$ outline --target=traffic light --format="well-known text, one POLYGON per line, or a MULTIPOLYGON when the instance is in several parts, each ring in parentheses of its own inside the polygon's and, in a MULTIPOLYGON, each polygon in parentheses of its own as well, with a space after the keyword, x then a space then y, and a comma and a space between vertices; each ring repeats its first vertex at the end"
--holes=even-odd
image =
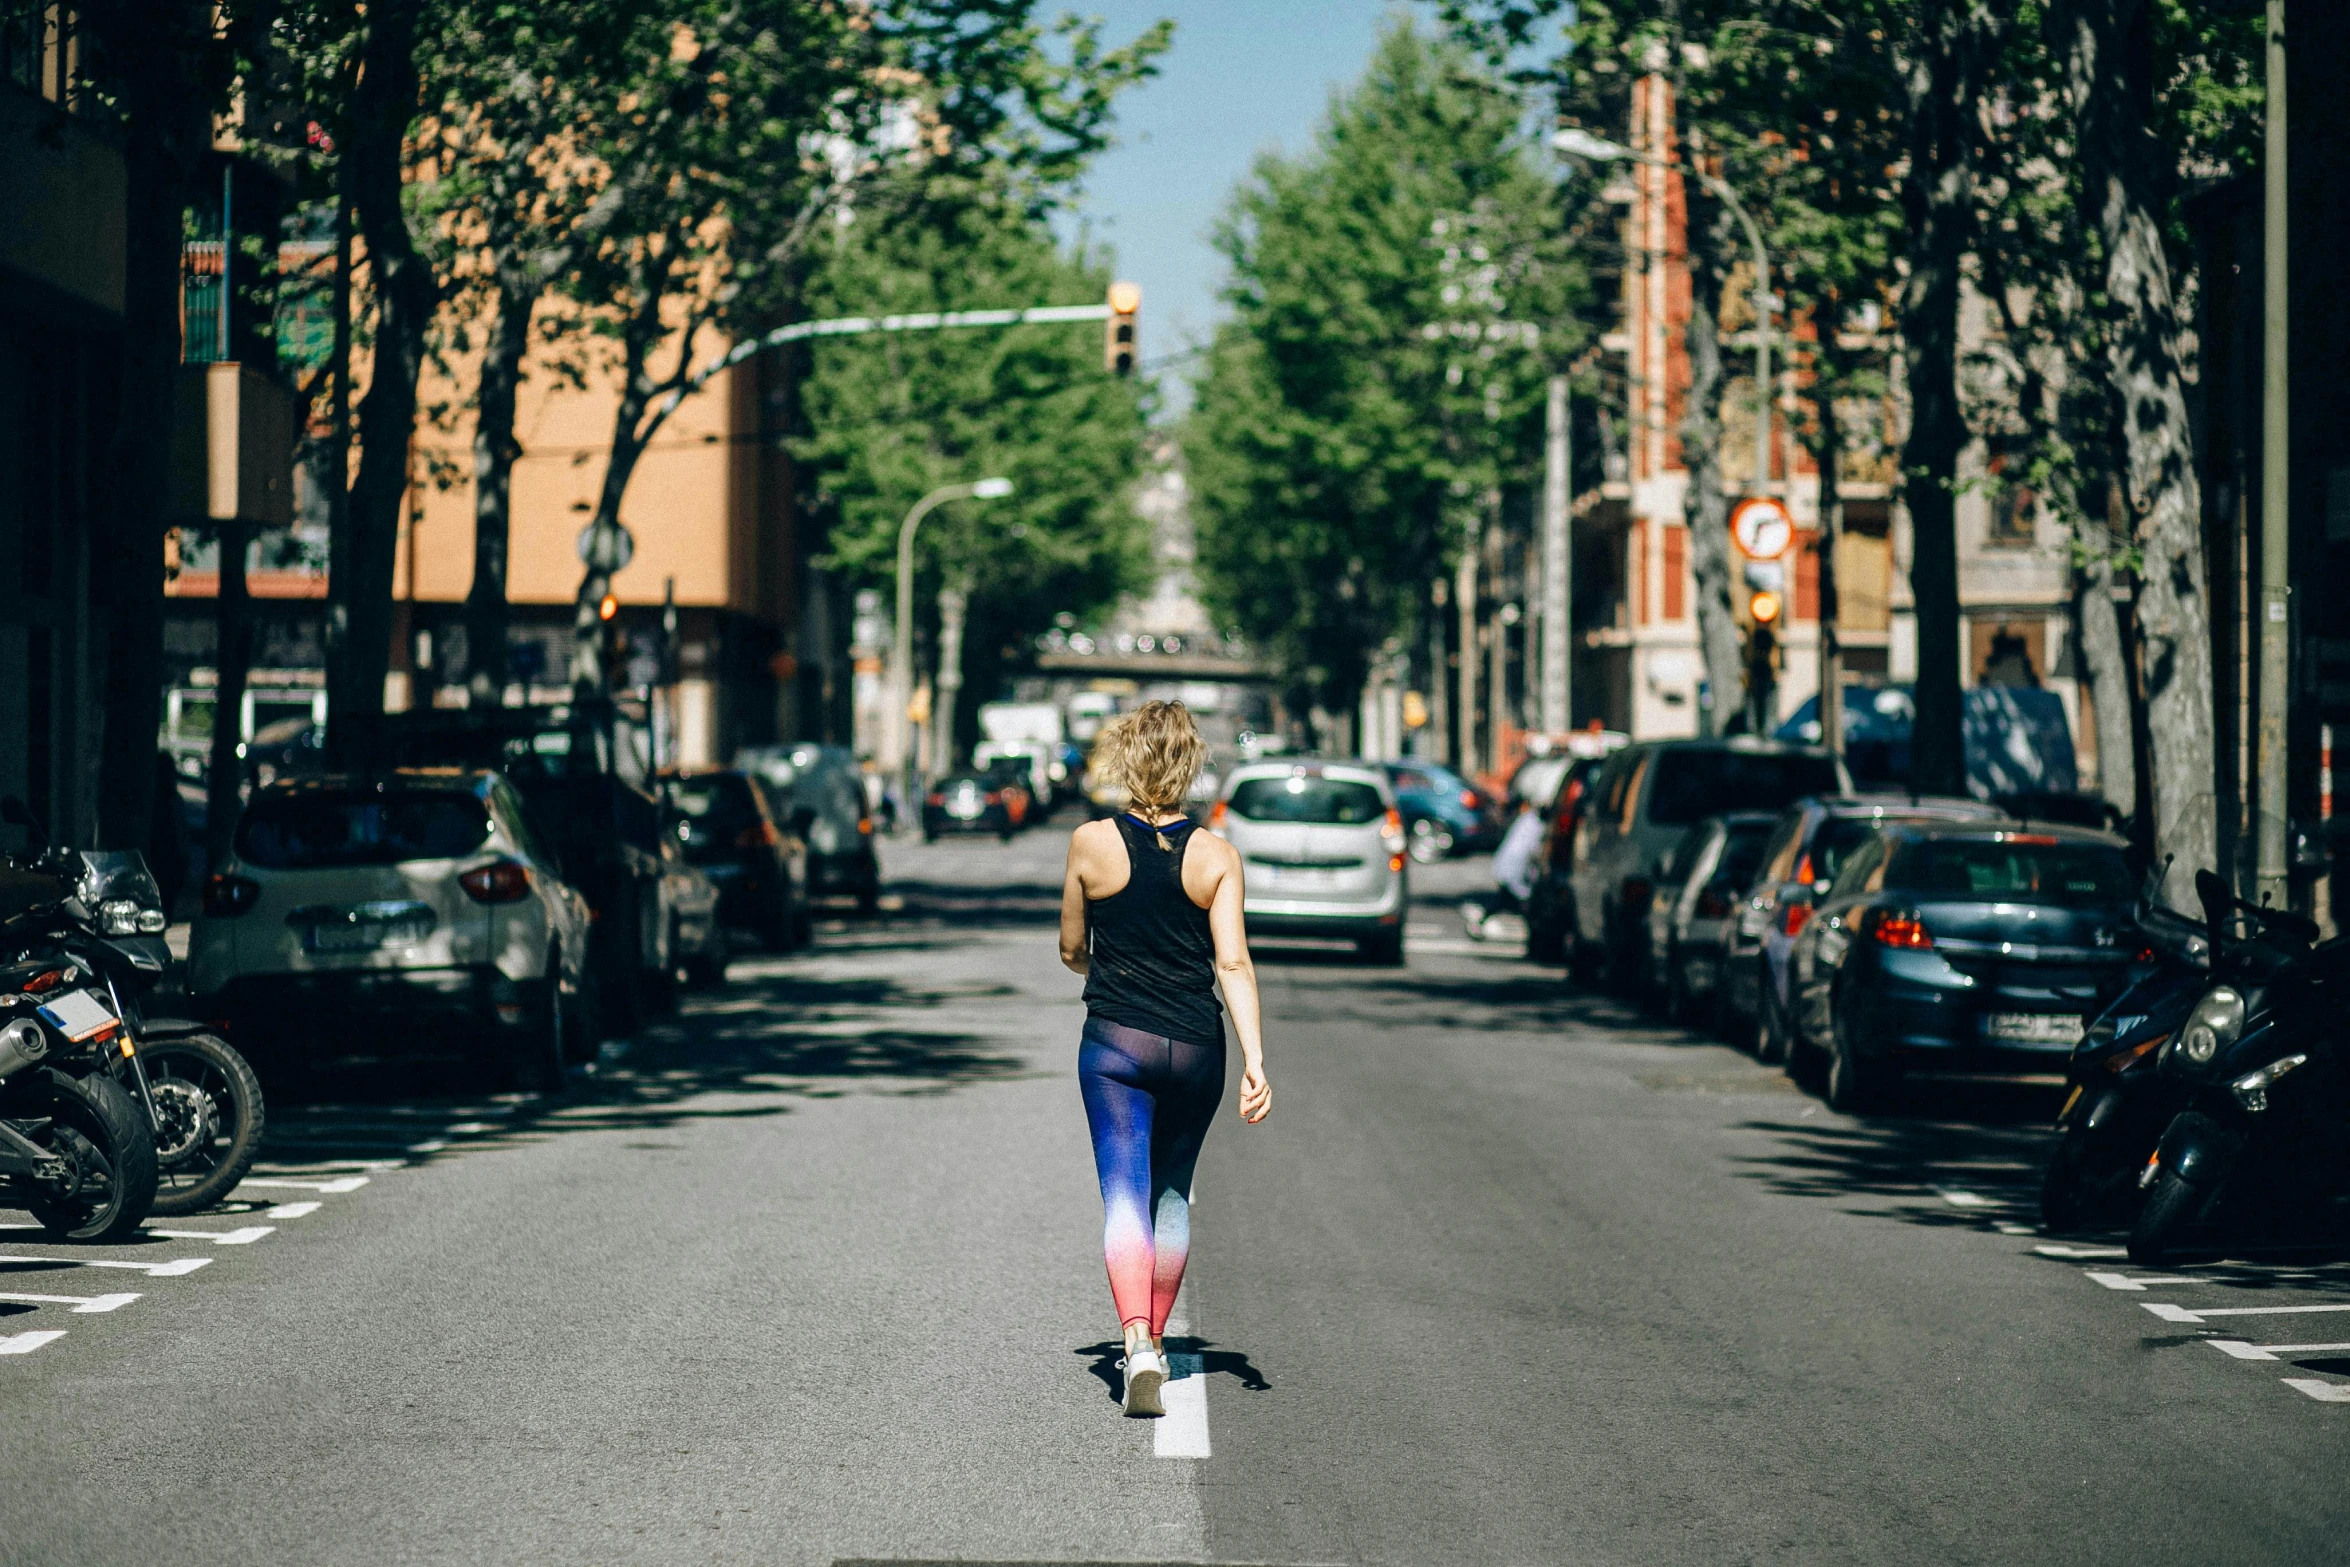
POLYGON ((1107 299, 1109 313, 1106 324, 1105 357, 1106 368, 1115 376, 1130 377, 1136 368, 1138 336, 1138 315, 1141 293, 1139 285, 1124 280, 1110 284, 1107 299))
POLYGON ((1781 607, 1779 597, 1775 592, 1760 589, 1750 596, 1748 608, 1750 621, 1757 627, 1766 627, 1774 624, 1779 615, 1781 607))

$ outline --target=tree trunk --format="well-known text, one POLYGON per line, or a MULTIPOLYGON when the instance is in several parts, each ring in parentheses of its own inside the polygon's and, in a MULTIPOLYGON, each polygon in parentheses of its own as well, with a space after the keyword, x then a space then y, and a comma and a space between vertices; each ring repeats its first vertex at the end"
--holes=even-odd
POLYGON ((2136 813, 2138 795, 2131 710, 2131 685, 2118 615, 2113 600, 2114 575, 2110 551, 2095 540, 2083 539, 2089 557, 2076 575, 2076 606, 2082 651, 2094 714, 2101 797, 2127 816, 2136 813))
POLYGON ((941 587, 938 596, 939 615, 938 664, 932 720, 931 775, 944 776, 954 764, 957 701, 963 682, 963 645, 969 594, 967 585, 959 583, 941 587))
MULTIPOLYGON (((1835 554, 1844 524, 1840 485, 1841 428, 1835 407, 1836 377, 1817 387, 1816 404, 1821 433, 1816 459, 1819 471, 1818 513, 1822 524, 1818 541, 1819 713, 1820 743, 1834 755, 1844 751, 1841 648, 1838 627, 1840 606, 1835 554)), ((1831 339, 1839 324, 1832 319, 1819 325, 1822 340, 1831 339)), ((1832 298, 1828 308, 1831 316, 1840 312, 1832 298)))
POLYGON ((1958 387, 1961 266, 1970 242, 1979 100, 1998 25, 1983 12, 1983 0, 1921 0, 1912 57, 1904 62, 1909 156, 1902 192, 1909 227, 1908 274, 1901 303, 1911 421, 1903 457, 1903 496, 1912 528, 1911 586, 1915 605, 1918 662, 1912 747, 1912 787, 1924 793, 1965 794, 1955 519, 1958 463, 1968 438, 1958 387))
POLYGON ((1721 215, 1712 203, 1691 194, 1689 231, 1695 242, 1690 251, 1691 311, 1685 332, 1691 377, 1679 433, 1688 478, 1684 498, 1697 625, 1710 699, 1699 711, 1703 733, 1718 735, 1726 731, 1732 715, 1744 709, 1744 677, 1738 628, 1733 614, 1726 499, 1721 480, 1719 410, 1723 373, 1718 331, 1721 285, 1726 269, 1716 231, 1721 215), (1701 227, 1697 214, 1702 212, 1710 219, 1701 227))
POLYGON ((177 386, 182 349, 180 293, 186 179, 206 125, 188 78, 182 26, 187 8, 136 17, 137 8, 108 5, 89 12, 126 111, 123 152, 126 172, 124 254, 125 311, 119 406, 105 494, 102 594, 105 611, 104 708, 97 796, 97 842, 100 847, 145 849, 154 831, 156 755, 162 707, 165 544, 177 386))
POLYGON ((497 291, 497 318, 488 335, 480 367, 474 447, 475 503, 474 573, 466 604, 469 702, 475 708, 500 704, 507 678, 508 594, 507 584, 512 470, 521 450, 514 436, 518 390, 536 292, 504 282, 497 291))
POLYGON ((206 874, 214 873, 226 857, 241 804, 242 759, 242 709, 250 669, 254 631, 245 570, 251 534, 242 519, 221 523, 218 544, 219 566, 216 605, 216 631, 214 713, 207 776, 207 805, 204 847, 206 874))
POLYGON ((2071 0, 2053 18, 2067 70, 2084 178, 2085 203, 2092 207, 2106 255, 2104 290, 2119 318, 2108 350, 2107 375, 2121 409, 2129 494, 2144 520, 2138 535, 2144 553, 2137 619, 2146 682, 2156 849, 2190 872, 2216 865, 2216 815, 2212 775, 2214 744, 2207 580, 2200 533, 2200 497, 2185 383, 2185 327, 2162 238, 2167 207, 2161 151, 2149 128, 2151 7, 2142 0, 2071 0))
POLYGON ((403 207, 404 140, 417 108, 419 81, 414 52, 421 0, 378 0, 369 8, 358 83, 353 93, 342 156, 349 160, 349 190, 366 253, 375 307, 370 385, 359 411, 360 464, 350 491, 346 522, 348 540, 333 581, 328 625, 329 747, 337 765, 362 770, 378 762, 389 649, 399 517, 410 483, 410 454, 424 346, 439 294, 428 263, 416 250, 403 207))

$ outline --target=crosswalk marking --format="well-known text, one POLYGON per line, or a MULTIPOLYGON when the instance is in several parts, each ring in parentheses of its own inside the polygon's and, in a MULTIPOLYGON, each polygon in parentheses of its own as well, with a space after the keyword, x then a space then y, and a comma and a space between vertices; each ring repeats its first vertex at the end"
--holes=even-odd
POLYGON ((19 1355, 29 1353, 65 1336, 64 1330, 34 1330, 0 1337, 0 1355, 19 1355))

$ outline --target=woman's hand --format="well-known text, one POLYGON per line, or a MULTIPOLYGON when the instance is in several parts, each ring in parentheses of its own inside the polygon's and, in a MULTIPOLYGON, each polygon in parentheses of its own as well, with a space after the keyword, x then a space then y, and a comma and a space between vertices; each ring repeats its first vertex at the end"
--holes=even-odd
POLYGON ((1252 1062, 1245 1065, 1241 1080, 1239 1112, 1244 1121, 1250 1124, 1261 1122, 1269 1113, 1271 1101, 1271 1087, 1260 1062, 1252 1062))

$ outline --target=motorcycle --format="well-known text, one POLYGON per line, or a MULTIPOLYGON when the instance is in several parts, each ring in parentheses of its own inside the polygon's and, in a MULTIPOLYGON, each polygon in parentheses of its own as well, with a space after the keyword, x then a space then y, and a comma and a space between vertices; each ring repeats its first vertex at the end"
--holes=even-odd
MULTIPOLYGON (((180 1216, 208 1209, 236 1187, 258 1156, 265 1115, 261 1088, 251 1066, 227 1041, 201 1023, 146 1011, 170 964, 160 892, 141 855, 124 851, 47 850, 24 871, 65 883, 65 896, 23 912, 0 946, 0 961, 19 960, 37 965, 62 958, 99 981, 109 1010, 122 1026, 122 1045, 106 1057, 105 1072, 142 1112, 155 1151, 157 1186, 148 1211, 155 1216, 180 1216)), ((0 801, 0 818, 45 838, 45 832, 18 800, 0 801)))
POLYGON ((2255 967, 2227 972, 2198 999, 2180 1030, 2161 1050, 2157 1066, 2183 1098, 2183 1107, 2171 1118, 2140 1180, 2146 1197, 2128 1238, 2129 1257, 2140 1266, 2165 1266, 2224 1220, 2266 1230, 2350 1198, 2350 1142, 2341 1135, 2350 1082, 2344 1035, 2350 1023, 2350 940, 2317 943, 2314 923, 2238 900, 2217 876, 2201 871, 2196 881, 2215 955, 2245 921, 2284 929, 2302 940, 2302 950, 2264 974, 2255 967))
POLYGON ((2049 1231, 2060 1233, 2130 1216, 2139 1191, 2138 1179, 2166 1127, 2186 1101, 2179 1078, 2159 1072, 2157 1052, 2181 1027, 2216 975, 2235 984, 2260 984, 2309 946, 2305 933, 2290 915, 2278 922, 2270 910, 2255 910, 2256 934, 2226 949, 2216 970, 2204 927, 2159 902, 2163 870, 2151 871, 2137 911, 2136 925, 2146 944, 2144 963, 2127 989, 2092 1021, 2068 1062, 2069 1092, 2056 1121, 2060 1136, 2044 1171, 2041 1196, 2042 1218, 2049 1231))

